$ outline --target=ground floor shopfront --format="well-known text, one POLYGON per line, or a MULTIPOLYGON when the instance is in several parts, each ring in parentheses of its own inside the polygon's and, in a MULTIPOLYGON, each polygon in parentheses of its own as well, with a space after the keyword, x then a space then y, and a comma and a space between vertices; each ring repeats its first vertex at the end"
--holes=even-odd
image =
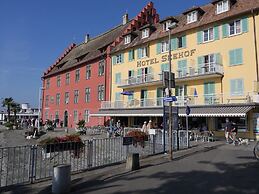
MULTIPOLYGON (((224 137, 224 130, 226 123, 227 118, 231 121, 235 123, 238 128, 238 133, 239 137, 245 138, 254 139, 258 136, 259 132, 259 105, 255 104, 234 104, 230 105, 221 105, 191 106, 191 112, 188 118, 188 130, 199 130, 202 126, 206 126, 209 130, 214 132, 217 137, 224 137)), ((126 127, 132 127, 141 128, 144 122, 149 122, 151 119, 153 128, 162 129, 163 127, 163 108, 159 107, 152 107, 154 108, 136 109, 101 109, 98 113, 92 116, 105 116, 109 115, 116 121, 120 120, 121 124, 126 127)), ((186 116, 185 111, 186 107, 182 106, 178 108, 178 121, 179 125, 182 129, 186 129, 186 116)))

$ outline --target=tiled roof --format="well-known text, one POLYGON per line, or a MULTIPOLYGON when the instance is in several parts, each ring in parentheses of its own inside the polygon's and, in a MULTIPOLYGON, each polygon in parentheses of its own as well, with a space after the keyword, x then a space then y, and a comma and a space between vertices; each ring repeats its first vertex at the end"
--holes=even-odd
MULTIPOLYGON (((230 18, 236 17, 240 15, 245 14, 249 12, 253 9, 259 9, 259 0, 237 0, 235 4, 233 4, 230 10, 224 13, 218 14, 216 14, 216 6, 211 3, 200 7, 204 12, 204 14, 200 17, 198 21, 193 23, 187 24, 187 20, 186 15, 183 14, 173 17, 178 20, 177 27, 175 28, 171 31, 172 35, 183 33, 188 30, 211 24, 216 23, 216 24, 223 20, 230 18)), ((130 44, 124 45, 123 41, 115 47, 112 51, 112 53, 121 51, 125 49, 133 47, 147 43, 154 40, 168 36, 168 32, 164 32, 162 26, 162 24, 157 23, 153 26, 156 28, 156 31, 151 34, 149 38, 141 39, 140 32, 136 30, 136 34, 140 35, 134 39, 133 40, 130 44)))
POLYGON ((77 66, 85 62, 92 60, 105 54, 106 54, 106 47, 113 43, 117 37, 121 35, 124 30, 128 26, 130 22, 129 22, 125 25, 120 25, 98 36, 91 39, 86 43, 80 43, 82 44, 76 46, 74 45, 73 49, 57 62, 48 69, 49 71, 45 73, 43 77, 46 77, 63 71, 77 66), (78 62, 77 58, 80 58, 80 62, 78 62))

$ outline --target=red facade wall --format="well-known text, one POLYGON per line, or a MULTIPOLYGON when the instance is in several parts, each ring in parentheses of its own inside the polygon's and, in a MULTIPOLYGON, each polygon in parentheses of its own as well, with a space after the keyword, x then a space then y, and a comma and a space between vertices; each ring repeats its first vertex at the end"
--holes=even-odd
MULTIPOLYGON (((47 119, 55 120, 55 112, 58 111, 59 113, 59 120, 62 121, 64 120, 64 112, 68 110, 68 127, 72 128, 76 127, 76 122, 74 122, 74 110, 78 110, 78 120, 84 119, 84 111, 89 109, 90 114, 97 113, 101 105, 101 101, 98 100, 98 85, 105 85, 105 97, 104 101, 108 101, 110 98, 110 68, 111 60, 109 56, 105 60, 106 62, 105 67, 105 71, 104 75, 100 76, 98 74, 99 63, 100 59, 95 59, 97 60, 91 62, 91 78, 86 80, 86 64, 83 64, 67 71, 50 77, 50 85, 49 89, 46 89, 46 81, 48 78, 43 79, 43 85, 44 89, 43 93, 42 112, 42 117, 44 122, 47 119), (90 88, 90 102, 85 102, 85 88, 90 88), (78 104, 74 104, 74 90, 79 90, 79 97, 78 104), (76 84, 75 79, 76 69, 80 69, 80 79, 76 84), (66 78, 66 73, 70 72, 70 84, 68 85, 65 84, 66 78), (65 92, 69 92, 69 103, 65 105, 65 92), (60 105, 56 105, 56 94, 60 92, 60 105), (61 86, 57 88, 57 77, 59 74, 61 77, 61 86), (46 96, 49 95, 49 103, 48 107, 45 106, 46 96), (48 118, 46 118, 46 111, 48 111, 48 118), (51 96, 54 99, 51 103, 51 96)), ((104 122, 109 118, 101 117, 94 117, 90 116, 90 119, 86 126, 104 125, 104 122)))

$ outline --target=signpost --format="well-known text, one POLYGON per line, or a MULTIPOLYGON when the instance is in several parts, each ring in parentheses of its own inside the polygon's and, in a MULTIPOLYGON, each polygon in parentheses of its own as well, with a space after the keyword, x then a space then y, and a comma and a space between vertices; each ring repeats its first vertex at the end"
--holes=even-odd
POLYGON ((188 124, 188 115, 190 114, 191 110, 189 106, 187 104, 186 109, 186 125, 187 139, 187 148, 189 148, 189 137, 188 124))
POLYGON ((171 96, 169 97, 164 97, 163 101, 164 100, 166 102, 170 102, 177 101, 177 98, 175 96, 171 96))
POLYGON ((131 145, 133 144, 133 137, 123 137, 123 145, 128 145, 126 146, 131 145))

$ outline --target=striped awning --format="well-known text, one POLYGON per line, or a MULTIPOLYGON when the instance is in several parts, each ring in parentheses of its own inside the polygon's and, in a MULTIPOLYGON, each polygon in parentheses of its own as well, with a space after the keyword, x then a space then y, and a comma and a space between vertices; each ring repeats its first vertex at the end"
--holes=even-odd
MULTIPOLYGON (((191 111, 190 112, 189 117, 245 117, 247 113, 255 107, 254 105, 231 105, 233 106, 227 105, 215 105, 213 106, 208 105, 204 106, 190 106, 191 111)), ((108 109, 110 110, 103 109, 98 112, 99 113, 91 114, 91 116, 101 117, 99 116, 108 116, 135 117, 144 117, 148 116, 161 117, 163 116, 163 108, 159 107, 161 108, 154 108, 132 109, 108 109)), ((186 107, 179 107, 179 114, 177 114, 181 117, 185 117, 186 115, 185 110, 186 112, 186 107)))

